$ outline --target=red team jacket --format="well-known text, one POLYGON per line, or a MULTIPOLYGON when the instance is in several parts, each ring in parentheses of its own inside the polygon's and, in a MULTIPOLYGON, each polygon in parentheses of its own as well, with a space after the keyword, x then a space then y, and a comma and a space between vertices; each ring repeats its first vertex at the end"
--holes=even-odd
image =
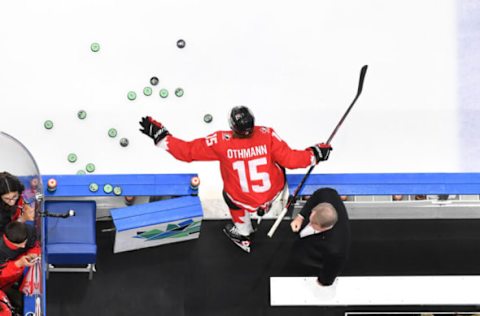
POLYGON ((177 159, 188 162, 195 161, 219 161, 221 174, 224 184, 224 190, 235 204, 249 210, 255 210, 261 205, 274 199, 277 194, 284 188, 285 179, 282 167, 291 169, 308 167, 316 162, 311 150, 293 150, 278 136, 272 128, 256 126, 250 138, 233 138, 233 131, 218 131, 206 137, 187 142, 169 135, 165 139, 162 145, 167 151, 177 159))
POLYGON ((15 265, 15 261, 22 256, 32 254, 41 255, 41 250, 40 246, 37 241, 33 247, 27 250, 23 250, 23 248, 20 248, 13 244, 3 235, 1 238, 3 239, 2 247, 5 249, 0 249, 2 253, 1 255, 1 259, 6 261, 0 265, 0 290, 8 289, 9 287, 20 279, 25 269, 24 267, 19 268, 15 265))

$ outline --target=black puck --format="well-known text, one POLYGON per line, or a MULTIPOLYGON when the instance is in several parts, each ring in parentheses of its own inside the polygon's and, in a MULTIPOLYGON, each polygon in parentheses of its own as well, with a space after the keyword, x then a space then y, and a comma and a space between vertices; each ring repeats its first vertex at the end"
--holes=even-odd
POLYGON ((181 49, 182 49, 184 48, 186 44, 184 40, 183 39, 179 39, 177 42, 177 47, 181 49))

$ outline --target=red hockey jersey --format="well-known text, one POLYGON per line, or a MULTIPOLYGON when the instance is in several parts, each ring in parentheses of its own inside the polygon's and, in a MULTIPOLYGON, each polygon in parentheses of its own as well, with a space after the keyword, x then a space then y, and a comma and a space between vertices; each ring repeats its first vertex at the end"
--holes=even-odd
POLYGON ((221 174, 224 184, 224 190, 236 205, 247 209, 254 210, 259 206, 272 200, 283 188, 285 184, 285 180, 282 167, 291 169, 308 167, 315 161, 311 150, 293 150, 278 136, 272 128, 256 126, 250 138, 234 138, 232 131, 218 131, 206 137, 187 142, 170 135, 160 144, 177 159, 188 162, 195 161, 219 161, 221 174))

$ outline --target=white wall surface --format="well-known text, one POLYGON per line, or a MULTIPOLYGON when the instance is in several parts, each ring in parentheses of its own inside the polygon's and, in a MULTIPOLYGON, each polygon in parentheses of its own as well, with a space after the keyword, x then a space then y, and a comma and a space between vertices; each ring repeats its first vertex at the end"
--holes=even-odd
POLYGON ((9 0, 0 2, 0 129, 22 141, 35 157, 43 174, 71 174, 91 162, 97 166, 96 173, 173 173, 198 172, 202 180, 201 196, 205 199, 219 199, 222 185, 216 162, 197 162, 189 164, 177 161, 153 145, 151 140, 138 132, 138 119, 144 115, 150 115, 163 122, 174 136, 189 140, 228 127, 226 119, 231 106, 245 104, 253 110, 258 124, 272 126, 293 148, 302 148, 326 140, 355 95, 361 66, 369 64, 363 94, 333 141, 334 150, 329 161, 316 168, 314 172, 448 172, 465 171, 459 163, 462 152, 458 147, 456 55, 457 50, 456 9, 454 0, 397 0, 292 1, 156 0, 114 1, 9 0), (159 76, 160 83, 149 98, 141 94, 151 76, 159 76), (159 88, 167 88, 171 95, 164 100, 158 96, 159 88), (78 154, 78 161, 73 165, 66 160, 69 152, 78 154), (43 128, 43 121, 53 119, 55 126, 51 131, 43 128), (182 98, 174 97, 173 90, 181 86, 186 92, 182 98), (101 50, 94 54, 89 47, 92 42, 100 42, 101 50), (117 138, 109 138, 106 131, 113 127, 119 131, 117 138), (131 144, 125 148, 118 145, 120 137, 127 137, 131 144), (137 99, 132 102, 125 97, 130 90, 136 91, 137 99), (82 109, 88 112, 87 120, 79 120, 76 115, 82 109), (213 114, 212 124, 202 122, 205 113, 213 114), (181 38, 187 42, 184 49, 176 48, 176 41, 181 38))

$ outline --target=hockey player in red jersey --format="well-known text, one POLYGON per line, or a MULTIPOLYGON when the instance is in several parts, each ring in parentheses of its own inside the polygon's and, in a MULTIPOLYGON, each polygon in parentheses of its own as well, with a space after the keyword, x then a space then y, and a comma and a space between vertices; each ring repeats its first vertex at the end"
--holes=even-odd
POLYGON ((304 150, 293 150, 275 132, 271 127, 255 126, 253 113, 246 106, 236 106, 231 111, 229 119, 230 131, 217 131, 203 138, 199 138, 189 142, 176 138, 170 134, 163 124, 148 116, 141 119, 140 123, 141 127, 140 131, 152 138, 155 144, 165 149, 177 159, 188 162, 195 161, 219 161, 221 174, 223 181, 223 196, 232 216, 233 225, 228 223, 223 230, 225 234, 237 245, 249 253, 252 240, 250 236, 254 231, 250 218, 250 213, 256 212, 260 215, 268 211, 273 200, 279 197, 286 186, 284 169, 304 168, 328 159, 329 154, 332 148, 327 144, 317 144, 304 150))

